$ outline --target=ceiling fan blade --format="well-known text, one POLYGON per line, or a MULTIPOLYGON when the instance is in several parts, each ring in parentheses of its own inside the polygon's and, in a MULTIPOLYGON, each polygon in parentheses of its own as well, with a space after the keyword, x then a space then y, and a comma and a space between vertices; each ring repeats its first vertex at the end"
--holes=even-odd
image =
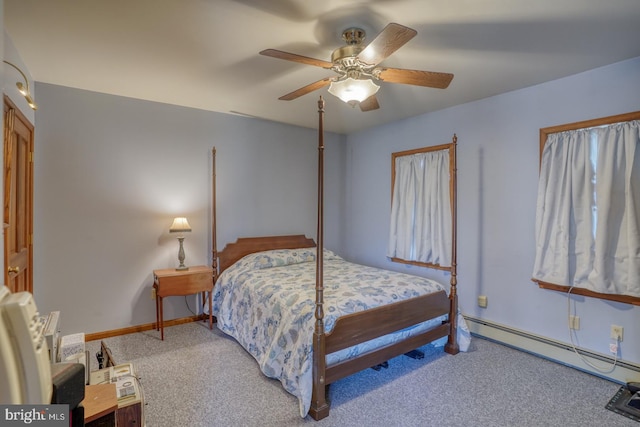
POLYGON ((448 87, 454 76, 453 74, 436 72, 413 70, 389 68, 383 68, 379 75, 381 80, 387 82, 414 85, 443 89, 448 87))
POLYGON ((361 111, 365 112, 375 110, 380 108, 377 98, 375 95, 371 95, 370 97, 359 103, 361 111))
POLYGON ((326 78, 321 80, 320 80, 298 89, 288 94, 284 95, 279 98, 281 100, 285 100, 287 101, 292 100, 316 90, 320 89, 328 85, 332 82, 332 78, 326 78))
POLYGON ((274 49, 267 49, 260 52, 258 52, 262 55, 267 56, 279 59, 282 59, 304 64, 309 65, 330 69, 333 67, 333 63, 317 59, 295 54, 282 51, 274 49))
POLYGON ((396 23, 389 23, 364 50, 357 55, 358 59, 363 62, 370 65, 376 65, 381 62, 414 37, 418 33, 414 30, 396 23))

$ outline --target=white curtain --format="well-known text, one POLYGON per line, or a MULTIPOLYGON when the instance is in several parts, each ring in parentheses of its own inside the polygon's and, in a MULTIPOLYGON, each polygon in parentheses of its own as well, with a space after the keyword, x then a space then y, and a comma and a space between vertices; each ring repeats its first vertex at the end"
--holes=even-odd
POLYGON ((450 267, 452 246, 452 224, 449 179, 449 150, 443 150, 396 157, 395 163, 395 175, 387 256, 405 260, 436 264, 450 267))
POLYGON ((582 288, 601 293, 640 297, 640 147, 640 120, 601 127, 549 134, 543 151, 538 192, 536 219, 536 253, 533 278, 555 284, 582 288))

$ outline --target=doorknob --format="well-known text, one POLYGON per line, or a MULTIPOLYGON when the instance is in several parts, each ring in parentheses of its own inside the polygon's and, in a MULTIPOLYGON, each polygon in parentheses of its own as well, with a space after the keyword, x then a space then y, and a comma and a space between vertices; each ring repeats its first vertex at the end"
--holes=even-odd
POLYGON ((13 267, 9 266, 7 270, 8 273, 14 273, 18 274, 20 270, 20 268, 19 266, 13 267))

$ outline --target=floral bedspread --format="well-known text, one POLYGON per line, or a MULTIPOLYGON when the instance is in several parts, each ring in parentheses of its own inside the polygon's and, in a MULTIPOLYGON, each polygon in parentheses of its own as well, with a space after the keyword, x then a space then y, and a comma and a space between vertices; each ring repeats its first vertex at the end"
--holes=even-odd
MULTIPOLYGON (((265 251, 246 256, 222 273, 215 286, 213 300, 213 313, 217 318, 218 328, 238 341, 257 361, 262 372, 269 377, 279 379, 286 390, 298 398, 301 416, 305 417, 310 407, 312 388, 312 339, 314 328, 316 249, 308 248, 265 251)), ((351 263, 325 249, 323 265, 324 271, 324 286, 325 332, 331 332, 337 318, 343 315, 445 289, 443 285, 428 279, 351 263)), ((354 357, 378 346, 399 340, 440 323, 443 317, 328 355, 327 364, 354 357)), ((469 333, 463 318, 458 315, 458 326, 461 350, 465 351, 469 341, 469 333)), ((442 346, 446 341, 446 337, 435 343, 442 346)))

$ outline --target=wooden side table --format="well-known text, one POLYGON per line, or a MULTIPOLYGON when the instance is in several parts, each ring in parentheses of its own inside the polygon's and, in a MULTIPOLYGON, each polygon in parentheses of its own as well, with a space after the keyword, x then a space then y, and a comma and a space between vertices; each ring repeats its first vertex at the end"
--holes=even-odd
POLYGON ((208 266, 192 266, 188 270, 162 269, 153 271, 154 279, 154 286, 156 297, 156 330, 161 330, 161 339, 164 340, 163 304, 163 298, 169 296, 181 296, 202 293, 203 301, 205 297, 205 293, 208 292, 209 317, 209 326, 211 330, 213 324, 212 309, 212 293, 214 284, 213 277, 213 268, 208 266))

